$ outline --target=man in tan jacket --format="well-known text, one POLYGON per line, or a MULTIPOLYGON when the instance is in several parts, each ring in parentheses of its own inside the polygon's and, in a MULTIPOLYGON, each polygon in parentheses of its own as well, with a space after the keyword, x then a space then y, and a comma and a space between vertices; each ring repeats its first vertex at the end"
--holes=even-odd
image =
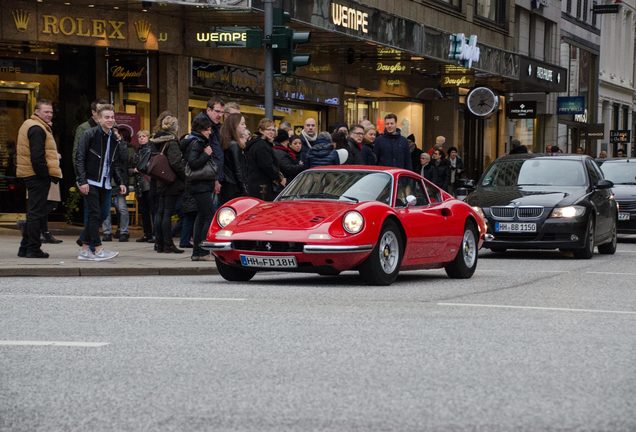
POLYGON ((47 198, 51 182, 58 182, 62 177, 57 147, 51 129, 53 113, 52 101, 42 99, 36 102, 34 114, 22 124, 18 132, 17 145, 17 177, 22 178, 26 186, 28 194, 27 217, 22 239, 18 253, 18 257, 35 258, 48 258, 49 254, 41 250, 40 231, 44 221, 48 216, 47 198))

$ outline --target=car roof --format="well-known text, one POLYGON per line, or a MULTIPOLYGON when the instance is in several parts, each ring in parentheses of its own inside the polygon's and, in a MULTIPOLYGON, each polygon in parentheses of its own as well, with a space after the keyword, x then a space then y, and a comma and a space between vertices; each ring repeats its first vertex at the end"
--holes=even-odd
POLYGON ((599 158, 595 159, 599 164, 610 163, 626 163, 635 162, 634 159, 626 158, 612 157, 614 158, 599 158))
POLYGON ((574 160, 583 161, 587 159, 593 159, 588 155, 575 154, 565 153, 523 153, 519 154, 514 154, 502 156, 496 160, 530 159, 545 159, 558 158, 568 160, 574 160))

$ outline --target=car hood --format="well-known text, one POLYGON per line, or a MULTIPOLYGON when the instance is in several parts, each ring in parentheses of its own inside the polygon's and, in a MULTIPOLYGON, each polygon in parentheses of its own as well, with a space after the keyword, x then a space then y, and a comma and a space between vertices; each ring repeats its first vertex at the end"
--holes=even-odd
POLYGON ((625 185, 615 184, 612 190, 617 200, 636 200, 636 185, 625 185))
POLYGON ((586 193, 586 189, 581 187, 558 188, 560 190, 551 190, 545 187, 531 186, 526 186, 522 187, 490 188, 479 188, 472 193, 466 198, 466 202, 472 206, 476 206, 484 208, 495 206, 506 206, 514 203, 520 206, 541 206, 550 208, 574 204, 586 193))
POLYGON ((345 212, 356 208, 355 204, 345 202, 313 200, 311 201, 296 201, 266 202, 249 209, 245 213, 238 215, 233 225, 243 230, 274 229, 306 230, 314 228, 326 222, 332 221, 345 212))

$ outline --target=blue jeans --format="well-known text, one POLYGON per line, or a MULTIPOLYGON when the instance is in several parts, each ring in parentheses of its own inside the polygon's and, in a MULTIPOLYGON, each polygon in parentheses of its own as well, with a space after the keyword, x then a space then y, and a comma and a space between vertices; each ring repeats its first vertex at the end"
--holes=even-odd
MULTIPOLYGON (((129 213, 125 195, 120 194, 116 193, 113 199, 115 207, 119 216, 119 225, 118 229, 120 233, 128 233, 129 223, 129 213)), ((106 211, 106 215, 104 221, 102 225, 102 230, 103 234, 112 234, 112 224, 110 214, 110 204, 106 211)))

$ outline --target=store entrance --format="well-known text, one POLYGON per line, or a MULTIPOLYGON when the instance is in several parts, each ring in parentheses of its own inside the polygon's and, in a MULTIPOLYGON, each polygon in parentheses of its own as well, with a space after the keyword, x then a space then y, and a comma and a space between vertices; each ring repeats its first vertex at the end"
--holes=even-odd
POLYGON ((1 81, 0 86, 0 220, 10 221, 19 219, 26 212, 26 197, 24 185, 16 179, 16 140, 19 128, 25 120, 34 110, 39 84, 7 81, 1 81))

